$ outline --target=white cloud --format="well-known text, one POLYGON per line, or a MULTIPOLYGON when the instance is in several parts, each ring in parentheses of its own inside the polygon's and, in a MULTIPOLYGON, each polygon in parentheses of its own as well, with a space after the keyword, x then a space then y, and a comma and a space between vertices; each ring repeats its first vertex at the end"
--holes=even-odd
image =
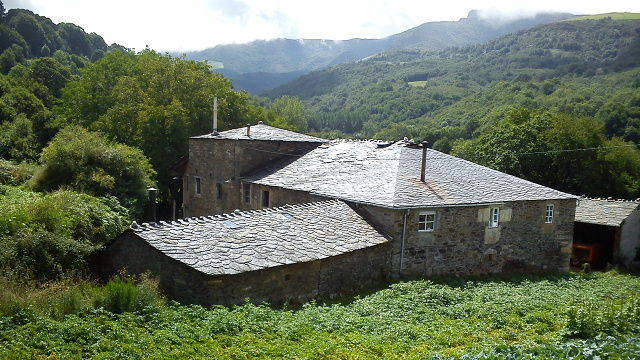
POLYGON ((597 13, 617 11, 640 12, 640 1, 612 0, 605 2, 564 1, 538 0, 534 2, 522 2, 502 0, 477 1, 465 0, 454 0, 446 2, 433 2, 420 0, 327 0, 314 2, 295 0, 184 0, 180 1, 154 0, 114 0, 110 1, 84 0, 5 0, 6 8, 19 7, 28 8, 57 22, 72 22, 91 32, 95 32, 103 36, 108 43, 114 42, 140 50, 146 45, 159 50, 187 50, 200 49, 223 43, 240 43, 258 39, 268 39, 278 37, 305 38, 346 39, 355 37, 378 38, 393 34, 428 21, 455 20, 465 16, 472 9, 485 9, 483 14, 499 13, 501 17, 515 17, 521 14, 529 14, 544 10, 566 11, 576 13, 597 13))

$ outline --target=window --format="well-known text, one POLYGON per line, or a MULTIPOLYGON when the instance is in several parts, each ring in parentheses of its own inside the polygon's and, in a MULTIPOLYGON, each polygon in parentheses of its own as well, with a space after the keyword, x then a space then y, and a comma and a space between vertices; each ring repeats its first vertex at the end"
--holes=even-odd
POLYGON ((554 209, 554 205, 552 204, 550 204, 546 206, 545 219, 545 223, 549 223, 547 224, 553 223, 554 209))
POLYGON ((199 177, 195 177, 195 191, 196 195, 200 195, 201 193, 201 178, 199 177))
POLYGON ((435 231, 436 213, 433 211, 423 211, 425 212, 420 212, 419 216, 418 227, 418 231, 425 232, 435 231))
POLYGON ((250 184, 245 184, 247 183, 243 184, 243 197, 244 203, 249 204, 251 199, 251 194, 250 190, 251 190, 250 184))
POLYGON ((491 208, 490 214, 489 227, 498 227, 499 224, 500 210, 499 208, 491 208))
POLYGON ((268 208, 269 206, 269 191, 263 190, 262 193, 262 207, 268 208))
POLYGON ((216 198, 218 199, 222 199, 222 190, 221 185, 222 184, 218 183, 216 185, 216 198))

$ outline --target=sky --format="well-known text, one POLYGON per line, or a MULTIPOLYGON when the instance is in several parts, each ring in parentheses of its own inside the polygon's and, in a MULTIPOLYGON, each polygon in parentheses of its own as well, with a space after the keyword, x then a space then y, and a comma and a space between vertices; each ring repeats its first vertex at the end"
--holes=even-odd
POLYGON ((559 11, 577 14, 592 14, 610 12, 640 12, 640 0, 610 0, 606 1, 572 0, 539 0, 533 1, 499 0, 478 1, 464 0, 433 1, 425 0, 324 0, 320 1, 288 0, 120 0, 2 0, 6 8, 25 8, 50 18, 55 22, 70 22, 82 27, 88 32, 95 32, 102 36, 108 44, 117 43, 140 51, 147 46, 158 51, 184 51, 199 50, 219 44, 242 43, 260 39, 284 38, 307 38, 340 40, 354 38, 378 38, 394 34, 429 21, 454 21, 466 16, 470 10, 477 9, 483 14, 497 14, 502 18, 515 18, 543 11, 559 11))

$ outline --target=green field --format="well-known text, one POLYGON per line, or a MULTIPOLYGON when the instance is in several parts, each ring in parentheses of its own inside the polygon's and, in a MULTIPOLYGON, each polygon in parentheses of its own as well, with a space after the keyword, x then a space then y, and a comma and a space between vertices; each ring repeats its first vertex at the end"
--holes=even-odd
POLYGON ((415 81, 407 82, 408 85, 415 87, 425 87, 427 85, 427 81, 426 80, 424 81, 415 81))
POLYGON ((562 21, 569 21, 590 20, 596 20, 606 18, 610 18, 613 20, 640 20, 640 13, 633 13, 623 12, 621 13, 606 13, 602 14, 588 15, 580 16, 564 20, 562 21))
MULTIPOLYGON (((302 359, 441 359, 445 358, 494 359, 538 358, 553 359, 640 358, 640 277, 610 272, 584 275, 578 273, 501 277, 477 279, 452 278, 440 280, 417 280, 394 283, 385 288, 330 304, 310 303, 299 309, 276 309, 248 304, 232 308, 188 306, 171 303, 167 305, 151 304, 136 311, 115 314, 94 305, 80 308, 65 316, 52 316, 41 306, 16 305, 0 319, 0 359, 40 358, 99 359, 124 358, 185 359, 200 358, 233 359, 273 358, 302 359)), ((72 308, 73 296, 65 295, 66 300, 55 304, 72 308)), ((116 296, 107 296, 102 299, 116 299, 126 293, 121 285, 116 296)), ((102 304, 122 304, 102 300, 102 304)), ((49 293, 48 299, 61 296, 49 293)))

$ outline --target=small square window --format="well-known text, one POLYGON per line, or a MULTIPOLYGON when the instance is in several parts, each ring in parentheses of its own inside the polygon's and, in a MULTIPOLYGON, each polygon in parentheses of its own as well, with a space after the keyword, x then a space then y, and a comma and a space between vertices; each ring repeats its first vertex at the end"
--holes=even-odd
POLYGON ((195 191, 196 195, 200 195, 201 193, 201 178, 199 177, 195 177, 195 191))
POLYGON ((498 208, 491 208, 490 213, 489 227, 493 228, 498 227, 499 223, 500 213, 500 209, 498 208))
POLYGON ((433 211, 426 211, 424 212, 420 212, 419 216, 418 227, 418 231, 425 232, 430 232, 435 230, 436 217, 436 213, 433 211))
POLYGON ((546 206, 545 219, 545 223, 549 223, 547 224, 553 223, 554 209, 554 205, 552 204, 550 204, 546 206))
POLYGON ((251 188, 250 184, 245 184, 247 183, 243 184, 243 200, 245 204, 249 204, 251 199, 251 188))

